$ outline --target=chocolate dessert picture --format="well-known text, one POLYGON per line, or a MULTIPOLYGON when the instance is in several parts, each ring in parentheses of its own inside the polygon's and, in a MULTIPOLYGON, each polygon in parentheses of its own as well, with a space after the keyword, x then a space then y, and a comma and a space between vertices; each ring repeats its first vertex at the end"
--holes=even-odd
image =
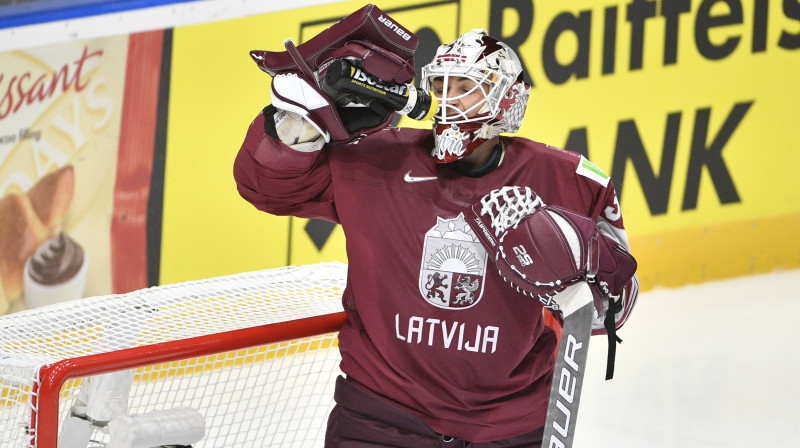
POLYGON ((70 164, 42 177, 25 194, 17 193, 10 193, 0 198, 0 314, 5 314, 11 304, 24 296, 25 267, 29 260, 45 242, 55 239, 63 239, 65 249, 69 245, 66 235, 62 235, 63 224, 74 195, 75 183, 74 169, 70 164))
POLYGON ((71 238, 62 232, 52 239, 45 241, 27 261, 24 274, 24 294, 28 307, 32 308, 75 299, 83 297, 88 269, 88 259, 82 247, 71 238))

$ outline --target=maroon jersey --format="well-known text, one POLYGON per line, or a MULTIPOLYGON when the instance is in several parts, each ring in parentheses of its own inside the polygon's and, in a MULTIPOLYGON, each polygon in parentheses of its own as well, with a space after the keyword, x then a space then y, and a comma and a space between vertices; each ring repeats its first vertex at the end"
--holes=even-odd
MULTIPOLYGON (((274 214, 324 219, 341 224, 345 234, 349 268, 343 303, 348 319, 339 336, 343 373, 369 390, 419 416, 437 432, 476 442, 501 440, 529 432, 544 425, 556 346, 555 332, 544 324, 540 301, 518 294, 498 275, 479 240, 464 220, 464 210, 490 191, 505 186, 529 186, 547 204, 565 207, 599 220, 602 229, 627 243, 615 193, 607 176, 577 154, 525 139, 503 137, 507 149, 500 167, 479 178, 463 177, 446 165, 436 164, 429 154, 434 142, 430 130, 387 128, 353 144, 310 153, 300 153, 265 135, 262 114, 252 124, 233 168, 241 195, 261 210, 274 214)), ((635 288, 629 286, 624 319, 635 301, 635 288)))

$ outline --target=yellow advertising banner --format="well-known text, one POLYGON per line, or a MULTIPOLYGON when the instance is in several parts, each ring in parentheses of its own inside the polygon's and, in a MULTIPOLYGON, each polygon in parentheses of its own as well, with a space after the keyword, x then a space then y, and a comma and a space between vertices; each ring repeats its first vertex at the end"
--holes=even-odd
MULTIPOLYGON (((794 183, 794 172, 800 163, 800 134, 795 131, 800 105, 800 1, 738 0, 609 1, 457 0, 453 1, 380 1, 375 4, 420 37, 416 66, 429 61, 437 46, 472 28, 483 28, 518 51, 533 86, 524 124, 518 135, 584 154, 614 179, 644 287, 676 285, 800 265, 800 189, 794 183)), ((166 282, 283 265, 335 259, 346 261, 341 228, 299 219, 268 216, 239 198, 231 175, 233 160, 251 120, 270 101, 269 78, 249 59, 248 50, 283 50, 282 42, 290 37, 301 43, 365 4, 349 1, 209 24, 177 28, 174 32, 165 187, 161 279, 166 282)), ((400 126, 427 127, 431 124, 402 118, 400 126)))
POLYGON ((0 247, 0 314, 75 298, 111 293, 110 250, 110 227, 128 43, 127 36, 81 41, 24 50, 0 53, 0 247))

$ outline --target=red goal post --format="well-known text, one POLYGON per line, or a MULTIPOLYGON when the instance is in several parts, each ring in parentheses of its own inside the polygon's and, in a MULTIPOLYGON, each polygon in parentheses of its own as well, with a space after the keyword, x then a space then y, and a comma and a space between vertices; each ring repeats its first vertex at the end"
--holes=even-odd
POLYGON ((135 438, 160 437, 162 441, 185 440, 174 434, 150 434, 135 425, 140 417, 157 418, 173 408, 190 413, 202 427, 202 438, 192 442, 194 447, 239 446, 319 446, 332 402, 332 389, 339 362, 336 335, 345 319, 340 302, 345 283, 346 264, 322 263, 259 271, 149 288, 125 294, 82 299, 0 317, 0 435, 4 447, 59 447, 59 433, 75 430, 76 420, 87 441, 70 446, 136 446, 135 438), (113 378, 117 372, 131 372, 116 389, 104 391, 100 377, 113 378), (118 405, 121 389, 123 405, 110 408, 102 401, 113 395, 118 405))

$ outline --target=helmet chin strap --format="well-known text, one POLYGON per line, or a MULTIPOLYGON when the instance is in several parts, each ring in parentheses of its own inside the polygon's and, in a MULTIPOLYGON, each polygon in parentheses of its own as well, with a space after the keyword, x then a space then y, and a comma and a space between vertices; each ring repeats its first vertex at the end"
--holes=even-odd
POLYGON ((484 123, 481 127, 478 133, 477 137, 481 139, 488 140, 498 135, 500 135, 500 131, 496 127, 486 123, 484 123))

